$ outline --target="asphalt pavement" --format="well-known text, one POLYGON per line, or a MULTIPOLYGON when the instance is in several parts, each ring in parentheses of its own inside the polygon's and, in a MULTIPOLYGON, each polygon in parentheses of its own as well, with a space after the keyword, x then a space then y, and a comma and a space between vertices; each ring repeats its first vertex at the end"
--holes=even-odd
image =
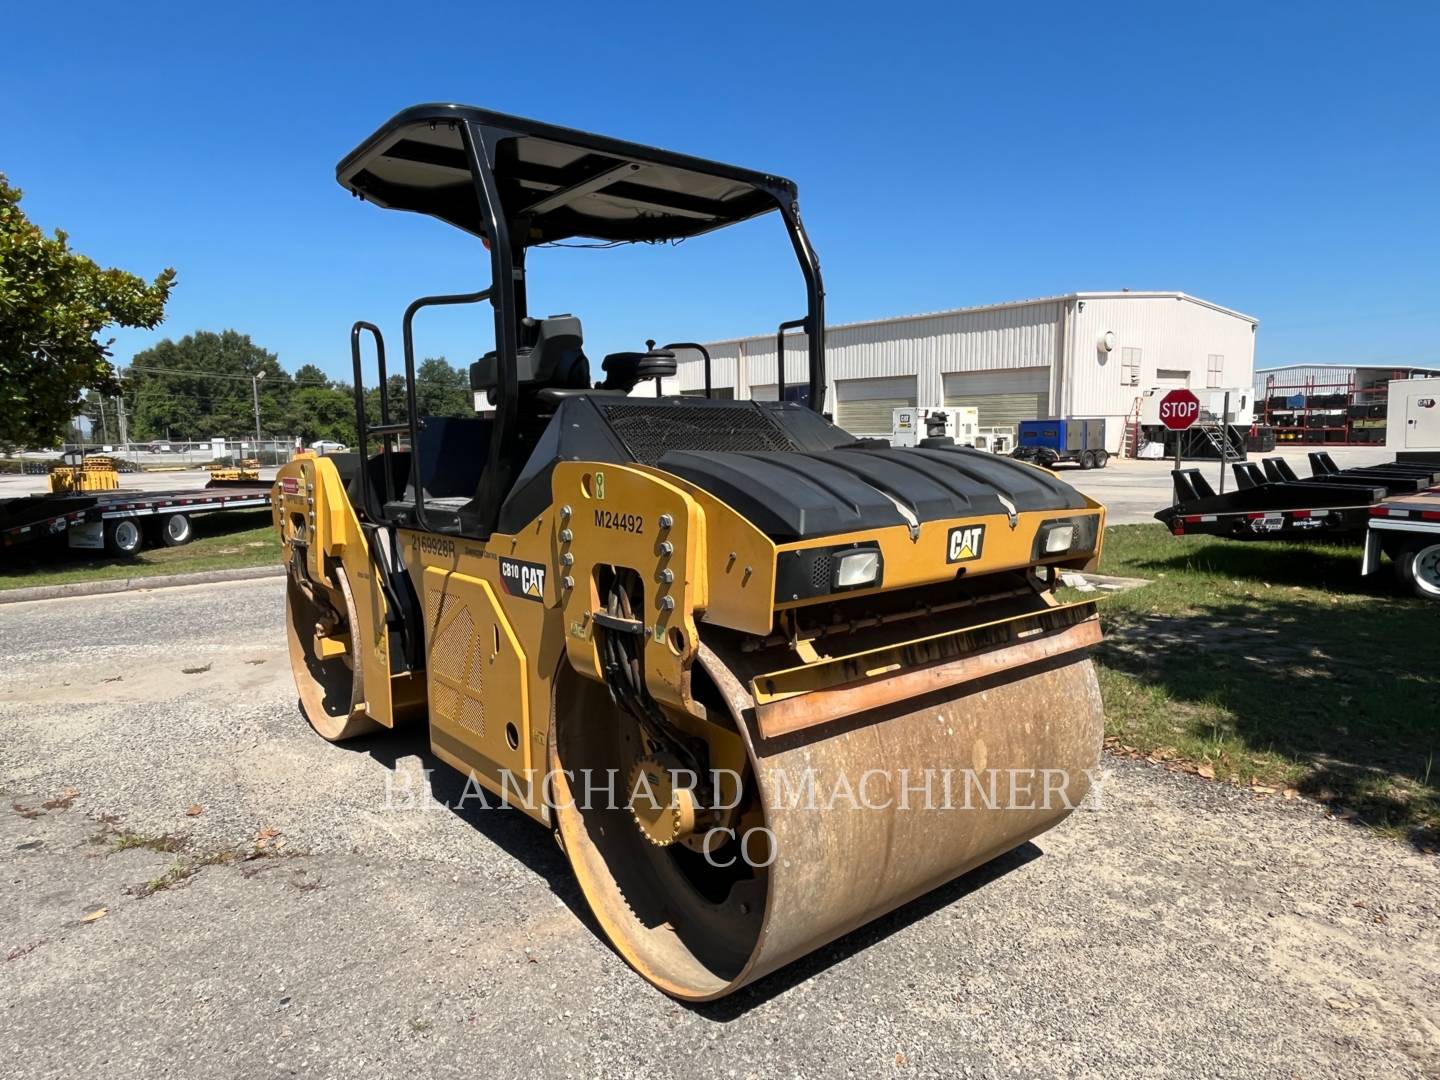
POLYGON ((283 647, 281 581, 263 580, 11 605, 0 610, 0 1074, 6 1077, 497 1076, 991 1076, 1416 1077, 1440 1074, 1440 860, 1326 816, 1321 808, 1115 759, 1101 799, 1026 846, 717 1004, 691 1008, 668 999, 631 972, 598 935, 556 846, 540 827, 504 808, 450 808, 463 786, 429 755, 421 730, 333 747, 312 734, 299 716, 283 647))

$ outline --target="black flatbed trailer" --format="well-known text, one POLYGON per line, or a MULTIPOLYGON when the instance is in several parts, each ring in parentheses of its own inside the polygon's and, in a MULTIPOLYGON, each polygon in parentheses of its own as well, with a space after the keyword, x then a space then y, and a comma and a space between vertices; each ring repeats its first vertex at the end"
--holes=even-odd
POLYGON ((1380 567, 1382 553, 1390 558, 1399 586, 1421 598, 1440 602, 1440 460, 1397 460, 1379 465, 1339 470, 1326 452, 1310 453, 1312 476, 1298 477, 1283 458, 1266 458, 1261 469, 1252 463, 1234 463, 1238 489, 1218 496, 1196 468, 1174 471, 1175 504, 1154 515, 1175 535, 1200 534, 1247 540, 1283 539, 1307 540, 1325 537, 1365 538, 1360 575, 1373 575, 1380 567))
POLYGON ((18 545, 49 536, 66 535, 70 547, 83 550, 102 550, 119 557, 135 554, 148 540, 168 547, 188 543, 193 534, 189 519, 198 515, 229 510, 269 508, 272 501, 272 484, 258 481, 211 481, 202 489, 163 491, 109 491, 88 493, 40 494, 11 498, 0 502, 0 550, 8 550, 18 545))
POLYGON ((1174 535, 1205 534, 1237 539, 1303 539, 1321 536, 1362 535, 1370 525, 1372 509, 1390 498, 1416 495, 1440 485, 1440 462, 1395 461, 1379 465, 1340 470, 1326 452, 1310 453, 1311 477, 1298 477, 1284 458, 1266 458, 1259 466, 1250 462, 1234 462, 1237 488, 1217 495, 1197 468, 1173 471, 1175 503, 1154 514, 1174 535))

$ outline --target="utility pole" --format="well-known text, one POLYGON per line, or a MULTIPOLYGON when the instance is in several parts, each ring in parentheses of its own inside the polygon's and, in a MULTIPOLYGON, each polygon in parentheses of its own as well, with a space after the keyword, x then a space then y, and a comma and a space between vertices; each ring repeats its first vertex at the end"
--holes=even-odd
POLYGON ((262 371, 252 376, 252 387, 255 423, 255 436, 256 442, 255 453, 258 457, 261 437, 261 430, 260 409, 258 395, 258 383, 265 378, 266 373, 262 371))
POLYGON ((118 395, 115 398, 116 412, 120 443, 123 446, 128 444, 128 428, 122 396, 118 395))
POLYGON ((122 396, 118 395, 115 397, 117 420, 122 457, 128 446, 128 431, 122 396))
POLYGON ((100 411, 101 433, 100 442, 102 445, 108 442, 108 425, 105 410, 103 395, 97 394, 96 399, 98 402, 100 411))

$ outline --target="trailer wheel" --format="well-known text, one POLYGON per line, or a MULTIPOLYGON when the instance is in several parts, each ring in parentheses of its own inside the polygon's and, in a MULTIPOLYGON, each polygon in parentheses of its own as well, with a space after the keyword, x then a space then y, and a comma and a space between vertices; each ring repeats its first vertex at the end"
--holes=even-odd
POLYGON ((1079 460, 1080 468, 1084 470, 1088 470, 1094 468, 1096 464, 1095 456, 1092 452, 1087 450, 1082 453, 1079 460))
POLYGON ((104 527, 104 542, 106 553, 115 558, 128 558, 134 556, 140 549, 143 543, 143 536, 139 525, 135 520, 128 518, 105 520, 104 527))
POLYGON ((172 547, 187 544, 193 539, 193 523, 186 513, 173 513, 166 515, 162 515, 157 518, 155 529, 156 537, 163 546, 172 547))
POLYGON ((1101 450, 1095 451, 1095 465, 1097 468, 1104 469, 1108 462, 1109 455, 1107 451, 1101 450))
POLYGON ((1402 548, 1394 557, 1397 576, 1400 584, 1420 598, 1440 602, 1440 543, 1422 541, 1402 548))

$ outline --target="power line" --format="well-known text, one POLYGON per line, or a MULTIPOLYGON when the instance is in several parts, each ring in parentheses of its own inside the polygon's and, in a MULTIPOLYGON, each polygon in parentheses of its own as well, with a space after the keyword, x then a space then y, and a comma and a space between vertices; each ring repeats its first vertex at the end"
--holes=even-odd
MULTIPOLYGON (((165 369, 133 364, 124 369, 125 373, 133 371, 184 377, 226 379, 242 381, 252 381, 251 375, 176 369, 165 369)), ((291 376, 288 385, 295 386, 313 386, 340 389, 336 380, 302 380, 291 376)), ((444 384, 445 380, 433 378, 422 378, 417 375, 417 383, 424 385, 444 384)), ((463 379, 464 374, 460 369, 451 367, 458 380, 463 379)), ((404 378, 397 373, 389 378, 404 378)))

